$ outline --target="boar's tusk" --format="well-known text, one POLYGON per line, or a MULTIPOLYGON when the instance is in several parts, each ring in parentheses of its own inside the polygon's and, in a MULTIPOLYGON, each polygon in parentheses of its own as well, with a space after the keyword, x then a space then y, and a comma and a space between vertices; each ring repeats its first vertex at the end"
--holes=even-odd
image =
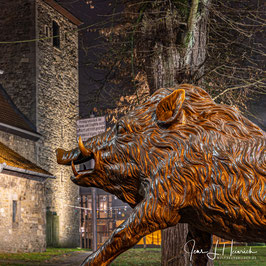
POLYGON ((74 174, 75 178, 78 174, 78 172, 77 172, 75 167, 74 164, 73 159, 71 163, 72 169, 72 170, 74 174))
POLYGON ((86 149, 86 147, 85 147, 81 138, 80 136, 79 139, 79 148, 83 156, 89 157, 92 153, 90 150, 86 149))

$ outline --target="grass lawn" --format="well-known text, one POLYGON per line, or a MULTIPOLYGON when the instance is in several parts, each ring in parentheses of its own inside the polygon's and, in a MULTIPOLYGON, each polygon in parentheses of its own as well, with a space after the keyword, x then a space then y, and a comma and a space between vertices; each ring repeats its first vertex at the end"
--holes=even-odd
POLYGON ((161 249, 159 248, 149 248, 145 249, 141 248, 134 248, 125 252, 118 257, 111 265, 112 266, 124 266, 128 265, 143 266, 160 266, 161 264, 161 249))
MULTIPOLYGON (((234 254, 230 255, 230 247, 226 247, 224 251, 224 256, 218 256, 214 261, 215 266, 225 265, 254 266, 252 265, 266 266, 266 246, 234 246, 233 249, 234 254), (236 254, 249 250, 251 247, 253 254, 236 254)), ((136 265, 134 266, 141 265, 148 265, 153 266, 160 265, 161 255, 161 250, 157 248, 158 249, 149 249, 143 250, 145 249, 132 249, 127 251, 119 256, 110 266, 121 266, 136 265)), ((222 249, 218 248, 216 253, 222 253, 222 249)))
MULTIPOLYGON (((266 266, 266 246, 234 246, 233 249, 234 254, 230 255, 230 247, 226 247, 224 251, 224 255, 218 256, 217 257, 214 261, 214 265, 216 266, 225 265, 237 265, 254 266, 252 265, 266 266), (252 254, 242 254, 246 251, 248 252, 251 247, 252 254)), ((222 254, 222 249, 218 247, 217 252, 218 253, 222 254)))
MULTIPOLYGON (((217 257, 214 261, 214 266, 227 265, 237 265, 254 266, 252 265, 266 266, 266 246, 251 246, 252 254, 237 254, 238 253, 249 250, 249 246, 234 246, 233 250, 236 254, 230 255, 230 247, 226 247, 224 251, 224 255, 222 256, 217 255, 217 257)), ((120 255, 110 266, 129 266, 133 265, 138 266, 159 266, 161 259, 161 248, 149 248, 145 249, 141 248, 133 248, 120 255)), ((0 253, 0 265, 13 265, 11 264, 3 264, 3 262, 19 261, 24 262, 18 265, 27 265, 27 262, 32 265, 34 265, 34 263, 41 262, 51 259, 55 256, 62 256, 66 254, 69 254, 75 251, 81 251, 81 249, 50 248, 48 248, 46 252, 40 253, 30 253, 8 254, 4 254, 0 253)), ((221 254, 223 249, 217 248, 217 253, 221 254)))
POLYGON ((51 259, 52 257, 57 256, 68 254, 69 254, 75 251, 81 251, 81 249, 61 248, 47 248, 46 252, 38 253, 40 252, 32 253, 0 253, 0 261, 3 260, 10 261, 8 260, 13 260, 29 262, 40 262, 51 259))

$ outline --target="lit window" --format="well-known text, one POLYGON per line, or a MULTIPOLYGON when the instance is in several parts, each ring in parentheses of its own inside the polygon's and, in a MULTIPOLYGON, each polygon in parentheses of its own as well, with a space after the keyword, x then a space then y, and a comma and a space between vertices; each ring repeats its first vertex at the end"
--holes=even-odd
POLYGON ((107 202, 105 202, 101 201, 100 204, 100 211, 106 211, 107 209, 107 202))

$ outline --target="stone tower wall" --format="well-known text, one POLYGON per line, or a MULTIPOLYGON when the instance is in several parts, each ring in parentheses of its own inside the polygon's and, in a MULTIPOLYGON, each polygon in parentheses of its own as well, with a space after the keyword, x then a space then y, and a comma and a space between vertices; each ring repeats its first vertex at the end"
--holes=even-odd
POLYGON ((59 216, 59 246, 79 246, 79 215, 78 210, 73 208, 74 205, 78 206, 79 188, 70 181, 70 177, 72 174, 71 168, 57 165, 55 153, 56 148, 61 147, 67 149, 73 148, 76 144, 76 122, 78 114, 78 37, 77 26, 72 23, 67 19, 41 0, 37 0, 37 23, 38 33, 37 38, 43 36, 48 33, 52 36, 52 26, 54 21, 60 26, 60 49, 53 46, 52 39, 40 40, 37 45, 37 130, 42 135, 42 139, 38 143, 38 162, 40 166, 44 168, 57 177, 55 180, 49 180, 46 187, 47 199, 47 206, 59 216))
MULTIPOLYGON (((35 48, 36 42, 24 42, 22 43, 0 44, 0 70, 5 71, 0 77, 0 82, 6 90, 18 108, 35 124, 36 112, 36 92, 35 88, 36 86, 35 71, 36 67, 35 48)), ((35 1, 29 0, 0 0, 0 41, 2 42, 31 40, 35 38, 35 19, 34 15, 35 11, 35 1)))
POLYGON ((46 180, 46 204, 52 212, 56 212, 59 217, 59 246, 79 246, 79 212, 71 206, 78 205, 79 188, 71 182, 69 178, 73 173, 69 168, 58 165, 56 161, 55 150, 59 147, 70 149, 76 145, 76 121, 78 114, 78 37, 77 26, 55 10, 42 0, 0 0, 0 30, 1 34, 0 41, 14 41, 35 40, 31 42, 0 44, 0 70, 4 70, 4 74, 0 76, 0 82, 7 91, 16 105, 36 126, 38 132, 43 136, 36 142, 20 138, 11 134, 0 132, 0 140, 23 156, 56 176, 55 180, 46 180), (53 20, 60 26, 60 48, 53 47, 52 39, 45 39, 47 35, 51 36, 53 20))

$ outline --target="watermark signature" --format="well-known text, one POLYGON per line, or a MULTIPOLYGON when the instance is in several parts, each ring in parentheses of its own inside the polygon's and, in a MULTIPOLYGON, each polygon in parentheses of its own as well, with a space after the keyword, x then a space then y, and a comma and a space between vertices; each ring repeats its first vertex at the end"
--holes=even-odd
POLYGON ((196 241, 193 239, 185 243, 184 247, 184 251, 188 254, 190 255, 190 260, 191 262, 194 255, 205 254, 211 260, 219 259, 220 257, 218 256, 224 256, 221 258, 226 259, 253 259, 257 257, 253 256, 249 256, 258 252, 256 251, 252 251, 251 245, 250 247, 243 247, 236 249, 234 247, 234 242, 233 240, 231 241, 230 250, 228 255, 225 255, 225 244, 223 244, 223 247, 221 251, 220 249, 218 254, 218 247, 219 241, 217 240, 213 251, 206 250, 200 249, 195 249, 196 241), (235 256, 238 255, 250 255, 246 257, 242 256, 235 256), (191 247, 192 244, 192 249, 191 247))

